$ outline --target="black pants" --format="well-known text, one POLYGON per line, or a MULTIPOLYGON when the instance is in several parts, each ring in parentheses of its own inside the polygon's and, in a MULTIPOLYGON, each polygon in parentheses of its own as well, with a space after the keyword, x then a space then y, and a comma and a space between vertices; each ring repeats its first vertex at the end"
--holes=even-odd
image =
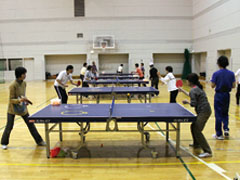
POLYGON ((65 89, 59 86, 54 86, 55 89, 59 98, 60 99, 61 99, 62 104, 67 104, 68 98, 67 94, 65 89))
POLYGON ((178 90, 173 90, 175 91, 170 91, 170 103, 176 103, 176 98, 178 94, 178 90))
POLYGON ((88 83, 87 82, 83 82, 83 86, 81 87, 89 87, 88 83))
MULTIPOLYGON (((82 81, 83 82, 84 79, 84 75, 80 74, 80 78, 82 81)), ((83 87, 83 83, 82 84, 82 88, 83 87)))
MULTIPOLYGON (((157 78, 153 78, 155 79, 151 79, 151 87, 153 87, 158 90, 159 79, 157 78)), ((159 95, 159 92, 156 94, 159 95)))
POLYGON ((236 96, 236 101, 237 105, 239 105, 240 91, 240 84, 238 84, 236 96))
MULTIPOLYGON (((7 114, 7 124, 5 128, 4 132, 2 136, 1 143, 3 145, 8 145, 9 143, 9 138, 14 125, 14 123, 15 115, 11 114, 7 114)), ((21 117, 24 119, 24 120, 32 136, 37 144, 41 143, 43 141, 42 138, 38 132, 34 124, 33 123, 29 123, 28 119, 27 119, 29 115, 30 114, 27 114, 21 117)))

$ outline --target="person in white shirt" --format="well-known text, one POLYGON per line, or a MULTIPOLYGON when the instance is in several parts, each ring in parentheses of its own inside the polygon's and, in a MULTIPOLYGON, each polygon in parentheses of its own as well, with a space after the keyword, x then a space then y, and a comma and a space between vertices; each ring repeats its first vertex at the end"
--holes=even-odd
POLYGON ((119 64, 121 65, 118 67, 117 73, 123 73, 123 64, 119 64))
POLYGON ((87 65, 86 61, 83 65, 83 66, 80 73, 80 78, 82 81, 83 82, 86 70, 87 70, 87 65))
POLYGON ((62 104, 67 104, 68 97, 66 92, 65 88, 68 87, 67 82, 70 81, 72 85, 79 86, 73 82, 72 75, 73 71, 73 67, 72 65, 68 65, 66 69, 66 70, 61 71, 58 75, 54 83, 54 87, 56 91, 59 98, 60 99, 61 99, 62 104))
POLYGON ((161 77, 160 72, 159 75, 160 79, 163 83, 167 84, 168 88, 168 90, 170 93, 170 103, 176 103, 176 98, 178 94, 178 88, 176 86, 176 79, 174 75, 173 74, 173 68, 171 66, 167 66, 165 69, 167 73, 165 77, 161 77))
POLYGON ((237 85, 239 85, 237 87, 236 100, 237 105, 239 105, 240 91, 240 69, 238 69, 236 73, 235 73, 237 85))

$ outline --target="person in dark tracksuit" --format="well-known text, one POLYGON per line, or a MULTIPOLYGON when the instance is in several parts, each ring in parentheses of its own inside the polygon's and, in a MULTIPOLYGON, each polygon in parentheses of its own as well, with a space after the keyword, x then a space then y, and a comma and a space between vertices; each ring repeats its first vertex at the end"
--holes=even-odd
POLYGON ((199 154, 199 157, 202 158, 210 157, 212 156, 212 152, 210 147, 207 141, 202 132, 211 114, 211 108, 206 95, 201 84, 200 84, 198 75, 194 73, 188 75, 187 80, 188 80, 188 84, 191 88, 191 89, 189 94, 185 91, 180 88, 180 91, 184 92, 186 95, 190 97, 191 101, 189 102, 186 100, 183 101, 184 104, 189 104, 193 107, 195 107, 195 110, 197 114, 197 120, 191 124, 191 131, 193 139, 193 144, 189 144, 194 148, 201 148, 203 151, 203 153, 199 154))
POLYGON ((27 107, 28 103, 28 101, 26 97, 25 98, 26 88, 26 83, 24 80, 26 77, 27 70, 23 67, 16 67, 15 72, 16 80, 10 85, 9 90, 10 91, 9 96, 9 101, 7 115, 7 123, 1 139, 2 149, 6 150, 9 143, 9 140, 12 129, 13 129, 15 116, 17 115, 21 116, 24 120, 29 130, 37 145, 42 146, 46 145, 45 144, 45 143, 35 127, 34 123, 29 123, 28 117, 29 115, 27 107))
MULTIPOLYGON (((148 65, 150 65, 149 75, 150 74, 151 87, 153 87, 157 89, 158 89, 159 80, 158 71, 154 66, 154 65, 152 62, 148 65)), ((159 93, 156 94, 159 95, 159 93)))
POLYGON ((70 81, 72 85, 78 86, 78 84, 74 83, 72 77, 73 70, 73 66, 72 65, 68 65, 66 69, 66 70, 60 72, 56 79, 54 83, 54 87, 56 91, 59 98, 60 100, 61 98, 61 103, 63 104, 67 104, 68 98, 65 88, 68 87, 67 82, 70 81))
POLYGON ((233 87, 234 89, 236 84, 235 81, 235 74, 231 71, 225 68, 229 65, 228 59, 226 56, 222 56, 218 58, 217 63, 220 69, 214 73, 211 80, 212 84, 212 88, 215 88, 214 105, 215 113, 215 117, 216 121, 215 122, 215 126, 216 134, 213 135, 215 139, 222 140, 224 139, 223 135, 222 126, 223 123, 224 136, 229 138, 229 126, 228 128, 229 120, 229 115, 228 115, 230 100, 230 93, 233 87))

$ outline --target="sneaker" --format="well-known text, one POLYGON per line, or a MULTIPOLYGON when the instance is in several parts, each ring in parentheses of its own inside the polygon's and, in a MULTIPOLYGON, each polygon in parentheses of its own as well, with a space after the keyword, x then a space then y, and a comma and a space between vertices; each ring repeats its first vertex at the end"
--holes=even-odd
POLYGON ((199 158, 203 158, 212 157, 212 154, 205 152, 206 153, 202 153, 198 155, 199 158))
POLYGON ((224 131, 224 136, 227 137, 229 137, 229 131, 227 130, 224 131))
POLYGON ((42 141, 36 145, 40 146, 46 146, 46 143, 43 141, 42 141))
POLYGON ((7 145, 2 145, 2 149, 4 150, 7 150, 7 145))
POLYGON ((200 148, 200 145, 189 144, 189 146, 196 149, 200 148))
POLYGON ((214 138, 218 140, 224 140, 224 138, 221 134, 221 136, 218 136, 215 134, 214 133, 213 138, 214 138))

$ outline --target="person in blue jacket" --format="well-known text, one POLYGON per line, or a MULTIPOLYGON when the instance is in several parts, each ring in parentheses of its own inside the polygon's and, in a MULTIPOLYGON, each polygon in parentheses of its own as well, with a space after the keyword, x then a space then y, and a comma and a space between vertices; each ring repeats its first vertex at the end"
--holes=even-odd
POLYGON ((218 140, 223 140, 225 135, 226 138, 230 137, 229 136, 229 126, 228 128, 229 121, 229 117, 228 113, 229 111, 230 97, 230 93, 233 87, 234 89, 236 84, 235 81, 235 74, 231 71, 225 68, 229 65, 228 59, 226 56, 222 56, 218 58, 217 62, 219 69, 219 70, 214 73, 211 80, 212 84, 211 83, 212 88, 215 88, 214 104, 215 116, 215 128, 216 134, 213 136, 218 140), (224 137, 223 135, 223 131, 224 129, 224 137), (223 129, 222 128, 223 125, 223 129))

